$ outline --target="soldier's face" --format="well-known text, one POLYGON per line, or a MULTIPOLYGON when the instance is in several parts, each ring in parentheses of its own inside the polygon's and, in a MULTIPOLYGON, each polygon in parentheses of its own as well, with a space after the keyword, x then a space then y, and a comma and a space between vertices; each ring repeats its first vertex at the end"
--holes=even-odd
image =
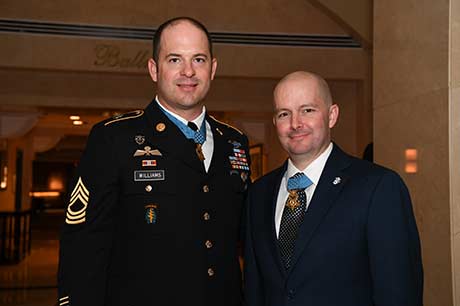
POLYGON ((152 58, 149 62, 149 70, 153 81, 157 83, 158 97, 162 105, 177 113, 198 108, 201 112, 201 103, 208 91, 216 70, 217 63, 216 59, 211 58, 206 34, 186 20, 177 24, 169 26, 163 31, 160 46, 158 61, 156 64, 152 58))

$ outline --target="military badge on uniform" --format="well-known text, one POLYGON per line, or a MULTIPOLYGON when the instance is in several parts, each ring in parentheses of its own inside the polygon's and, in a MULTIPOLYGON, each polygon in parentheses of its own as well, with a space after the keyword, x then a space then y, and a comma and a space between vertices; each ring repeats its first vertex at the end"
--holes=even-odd
POLYGON ((147 224, 156 224, 158 215, 158 209, 157 205, 154 204, 150 204, 145 206, 145 217, 144 217, 147 224))
POLYGON ((159 123, 156 125, 156 129, 158 132, 162 132, 166 129, 166 125, 163 123, 159 123))
POLYGON ((239 148, 241 147, 241 143, 238 142, 233 140, 229 140, 228 143, 232 144, 234 148, 239 148))
POLYGON ((233 149, 234 155, 228 157, 231 165, 232 169, 245 170, 249 171, 249 165, 247 159, 245 150, 243 149, 238 148, 234 147, 233 149))
POLYGON ((135 141, 138 145, 142 145, 145 141, 145 136, 143 135, 136 135, 135 137, 135 141))
POLYGON ((144 150, 137 149, 134 154, 133 156, 135 157, 144 156, 162 156, 162 154, 158 149, 152 150, 153 149, 149 146, 145 146, 144 149, 144 150))
POLYGON ((157 166, 157 164, 156 160, 142 160, 142 167, 152 167, 157 166))

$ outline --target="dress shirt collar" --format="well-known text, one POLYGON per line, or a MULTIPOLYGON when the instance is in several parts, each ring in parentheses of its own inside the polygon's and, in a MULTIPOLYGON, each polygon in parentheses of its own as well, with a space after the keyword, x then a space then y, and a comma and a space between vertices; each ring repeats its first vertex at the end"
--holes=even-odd
MULTIPOLYGON (((289 158, 288 163, 287 170, 285 174, 285 183, 292 176, 298 172, 302 172, 312 181, 315 186, 318 184, 320 177, 327 161, 332 151, 333 146, 332 141, 323 153, 322 153, 312 162, 303 170, 298 170, 289 158)), ((286 187, 287 189, 287 182, 286 187)))

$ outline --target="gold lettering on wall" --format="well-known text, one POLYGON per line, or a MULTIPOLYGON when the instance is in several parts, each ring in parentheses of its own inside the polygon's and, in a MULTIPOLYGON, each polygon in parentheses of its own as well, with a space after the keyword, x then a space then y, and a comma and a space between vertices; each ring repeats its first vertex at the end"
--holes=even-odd
POLYGON ((96 59, 93 64, 100 67, 121 68, 130 68, 145 69, 147 66, 147 62, 150 56, 149 50, 140 50, 133 56, 123 54, 118 46, 107 44, 99 44, 101 45, 96 45, 95 50, 96 59))

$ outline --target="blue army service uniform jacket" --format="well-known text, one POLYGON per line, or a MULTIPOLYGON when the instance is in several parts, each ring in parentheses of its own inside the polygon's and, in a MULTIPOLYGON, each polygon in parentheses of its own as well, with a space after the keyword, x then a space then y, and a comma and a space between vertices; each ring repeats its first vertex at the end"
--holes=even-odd
POLYGON ((245 301, 247 306, 422 306, 423 276, 419 238, 408 191, 401 179, 395 172, 371 163, 347 155, 334 144, 300 228, 293 255, 291 269, 286 271, 282 263, 275 230, 274 217, 278 191, 282 177, 286 171, 287 163, 255 182, 252 186, 248 196, 248 220, 245 256, 245 301))
POLYGON ((205 120, 210 124, 213 135, 214 147, 211 163, 207 174, 202 162, 198 159, 193 141, 186 139, 182 132, 166 117, 154 100, 144 111, 137 111, 99 123, 93 127, 75 177, 66 214, 66 220, 61 237, 59 273, 59 305, 84 306, 133 306, 162 305, 166 306, 203 305, 237 306, 241 301, 241 276, 238 258, 238 244, 240 232, 240 219, 249 179, 249 157, 247 137, 236 130, 206 115, 205 120))

